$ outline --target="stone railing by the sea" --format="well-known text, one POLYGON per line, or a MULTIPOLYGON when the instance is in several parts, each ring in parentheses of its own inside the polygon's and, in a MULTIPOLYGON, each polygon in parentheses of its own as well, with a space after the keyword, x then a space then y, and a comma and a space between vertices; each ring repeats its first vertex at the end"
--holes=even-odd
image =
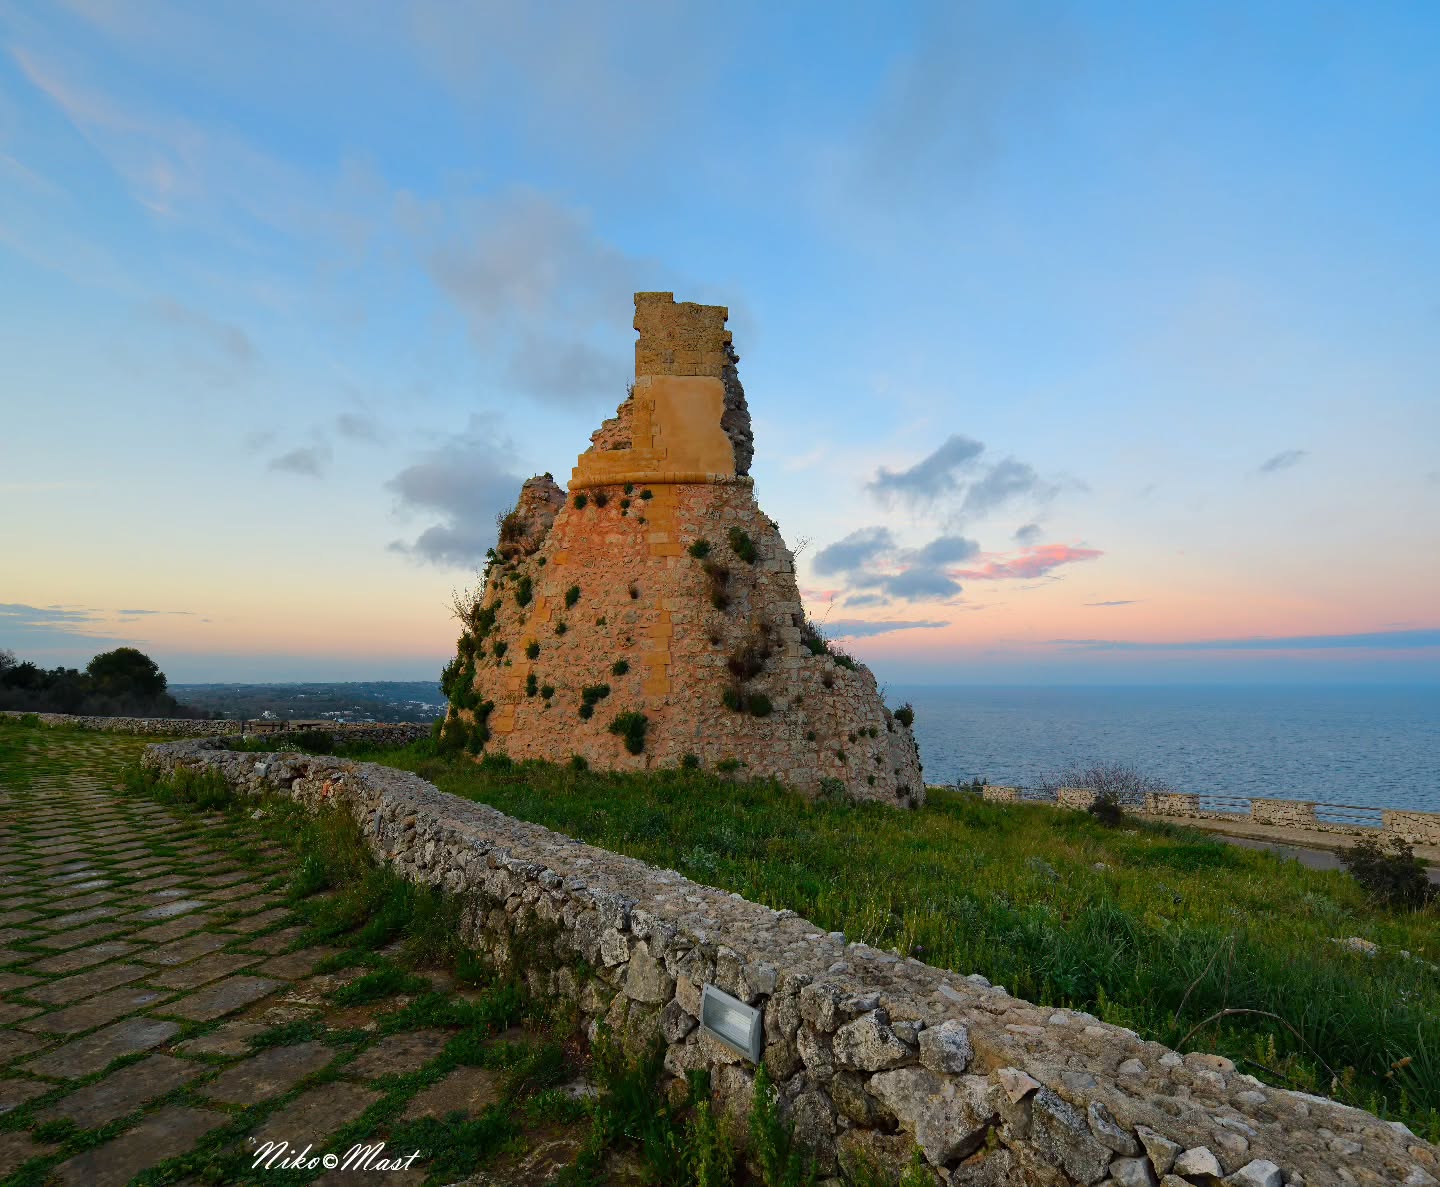
POLYGON ((281 739, 304 732, 330 733, 336 741, 387 746, 402 745, 429 735, 432 727, 425 723, 349 723, 324 721, 280 722, 269 719, 250 720, 190 718, 142 718, 0 711, 0 717, 15 719, 34 719, 44 726, 155 737, 218 737, 272 735, 281 739))
MULTIPOLYGON (((1395 837, 1411 845, 1440 846, 1440 813, 1334 804, 1324 802, 1175 792, 1149 792, 1120 797, 1124 807, 1160 817, 1216 820, 1353 836, 1395 837)), ((986 785, 981 792, 985 800, 998 803, 1045 802, 1085 811, 1099 795, 1093 789, 1061 787, 1053 791, 986 785)))
POLYGON ((496 962, 522 971, 532 990, 573 1000, 592 1035, 602 1021, 633 1045, 661 1042, 670 1075, 708 1068, 717 1103, 740 1123, 753 1100, 754 1066, 699 1025, 704 988, 712 985, 760 1011, 762 1057, 800 1137, 832 1174, 842 1160, 868 1159, 897 1174, 918 1145, 939 1185, 1121 1185, 1299 1187, 1354 1183, 1440 1187, 1440 1151, 1402 1126, 1332 1101, 1267 1086, 1216 1054, 1178 1053, 1082 1012, 1025 1003, 977 975, 962 976, 828 933, 789 910, 776 910, 450 795, 409 772, 327 756, 229 751, 216 739, 151 744, 143 762, 162 776, 183 769, 217 772, 241 794, 281 794, 311 806, 334 804, 351 813, 375 855, 403 876, 462 897, 465 936, 496 962))

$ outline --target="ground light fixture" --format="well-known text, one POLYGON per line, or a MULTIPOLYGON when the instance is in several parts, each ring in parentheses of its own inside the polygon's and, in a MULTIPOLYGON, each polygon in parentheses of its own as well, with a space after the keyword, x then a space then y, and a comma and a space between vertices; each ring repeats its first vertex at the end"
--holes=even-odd
POLYGON ((703 988, 700 1024, 703 1030, 753 1063, 759 1063, 762 1050, 762 1009, 745 1004, 711 984, 705 984, 703 988))

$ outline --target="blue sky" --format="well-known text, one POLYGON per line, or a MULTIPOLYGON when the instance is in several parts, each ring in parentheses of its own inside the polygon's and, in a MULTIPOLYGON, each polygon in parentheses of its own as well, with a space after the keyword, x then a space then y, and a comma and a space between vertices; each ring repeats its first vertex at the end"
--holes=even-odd
POLYGON ((118 640, 146 647, 176 680, 430 677, 453 647, 449 591, 466 583, 522 477, 548 469, 563 479, 630 374, 631 292, 650 288, 728 306, 757 432, 756 493, 801 555, 801 587, 814 614, 889 680, 1053 682, 1440 679, 1440 71, 1440 11, 1418 4, 774 6, 398 3, 193 5, 96 0, 0 3, 0 549, 0 645, 47 663, 79 663, 118 640))

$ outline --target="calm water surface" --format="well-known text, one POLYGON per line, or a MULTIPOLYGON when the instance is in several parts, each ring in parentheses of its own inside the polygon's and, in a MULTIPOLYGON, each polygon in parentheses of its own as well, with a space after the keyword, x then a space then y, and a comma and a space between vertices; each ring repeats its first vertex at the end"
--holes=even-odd
POLYGON ((949 782, 983 775, 993 783, 1027 786, 1073 762, 1125 761, 1188 792, 1314 799, 1352 805, 1440 811, 1440 686, 1258 687, 927 687, 891 685, 886 696, 891 706, 910 699, 927 782, 949 782))

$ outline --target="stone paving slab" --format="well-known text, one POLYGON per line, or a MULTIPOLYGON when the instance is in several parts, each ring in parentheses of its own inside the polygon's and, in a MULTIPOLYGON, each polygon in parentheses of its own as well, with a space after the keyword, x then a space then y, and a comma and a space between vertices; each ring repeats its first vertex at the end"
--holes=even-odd
POLYGON ((61 1163, 53 1172, 59 1182, 67 1187, 121 1187, 141 1171, 164 1160, 188 1152, 206 1133, 226 1123, 226 1114, 207 1110, 172 1106, 154 1113, 134 1129, 100 1146, 61 1163))
POLYGON ((225 947, 232 938, 207 932, 200 932, 152 949, 138 955, 137 959, 151 964, 162 965, 180 965, 197 957, 209 954, 225 947))
POLYGON ((36 1033, 46 1033, 66 1035, 80 1034, 123 1016, 160 1003, 169 995, 158 991, 127 987, 98 994, 65 1009, 28 1019, 19 1024, 21 1029, 36 1033))
POLYGON ((117 940, 102 942, 42 959, 28 966, 27 971, 44 974, 63 974, 75 972, 117 957, 126 956, 136 951, 137 945, 126 941, 117 940))
POLYGON ((102 1070, 116 1058, 152 1049, 166 1042, 179 1032, 180 1028, 176 1023, 148 1018, 129 1019, 73 1041, 25 1064, 23 1070, 52 1078, 79 1079, 102 1070))
POLYGON ((154 1055, 136 1064, 130 1065, 82 1088, 37 1114, 40 1120, 69 1119, 82 1129, 94 1128, 125 1115, 201 1075, 207 1070, 204 1065, 164 1055, 154 1055))
POLYGON ((51 1091, 53 1085, 38 1080, 13 1077, 0 1077, 0 1115, 31 1099, 51 1091))
POLYGON ((25 998, 48 1005, 63 1004, 132 982, 145 976, 149 970, 143 966, 119 963, 105 965, 80 974, 51 981, 26 991, 25 998))
POLYGON ((333 1061, 337 1052, 324 1043, 312 1041, 291 1046, 268 1049, 230 1068, 200 1090, 209 1099, 231 1104, 248 1105, 282 1094, 309 1075, 319 1071, 333 1061))
POLYGON ((0 1176, 7 1176, 31 1159, 49 1152, 55 1147, 35 1142, 28 1133, 13 1133, 0 1134, 0 1176))
POLYGON ((174 990, 192 989, 257 963, 261 958, 257 954, 225 952, 216 952, 192 962, 149 977, 151 984, 174 990))
POLYGON ((344 1068, 344 1075, 369 1079, 387 1075, 404 1074, 418 1070, 442 1052, 450 1037, 448 1032, 431 1029, 394 1034, 381 1039, 344 1068))
POLYGON ((208 987, 165 1007, 162 1012, 167 1015, 200 1022, 212 1020, 239 1009, 283 987, 282 982, 251 976, 235 976, 208 987))
POLYGON ((284 1140, 296 1147, 311 1142, 319 1143, 356 1118, 381 1097, 379 1092, 351 1082, 341 1081, 310 1089, 265 1120, 255 1132, 257 1142, 284 1140))

